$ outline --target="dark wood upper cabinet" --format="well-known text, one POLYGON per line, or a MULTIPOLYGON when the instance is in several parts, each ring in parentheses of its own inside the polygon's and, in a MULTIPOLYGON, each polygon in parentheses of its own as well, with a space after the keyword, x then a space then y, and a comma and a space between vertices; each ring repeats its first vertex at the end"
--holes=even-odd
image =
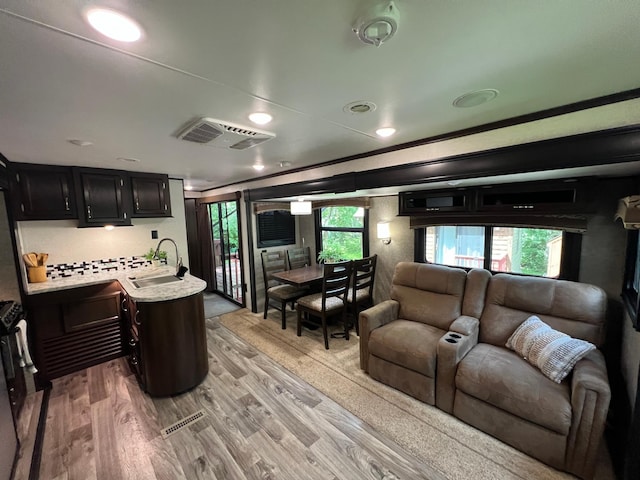
POLYGON ((557 214, 584 213, 589 210, 586 194, 587 187, 589 180, 582 181, 558 182, 538 182, 480 187, 477 191, 477 210, 481 212, 494 212, 520 214, 557 214))
POLYGON ((171 217, 171 211, 168 176, 166 175, 135 173, 130 173, 131 194, 133 205, 132 217, 171 217))
POLYGON ((70 168, 22 164, 18 165, 14 164, 10 182, 11 202, 16 220, 36 220, 69 219, 77 218, 76 201, 72 173, 70 168))
POLYGON ((400 215, 413 215, 417 216, 448 212, 467 212, 471 210, 473 206, 473 192, 462 189, 458 190, 425 191, 411 192, 402 192, 399 196, 399 211, 400 215))
POLYGON ((79 227, 108 225, 131 225, 131 203, 129 195, 129 180, 126 173, 121 171, 78 168, 74 170, 75 183, 78 192, 77 197, 80 210, 79 219, 79 227))
POLYGON ((561 181, 529 182, 471 187, 457 189, 431 190, 412 192, 400 192, 399 197, 399 215, 419 217, 443 216, 494 215, 504 216, 578 214, 586 214, 594 210, 588 199, 588 192, 594 188, 594 180, 589 178, 579 180, 561 181))

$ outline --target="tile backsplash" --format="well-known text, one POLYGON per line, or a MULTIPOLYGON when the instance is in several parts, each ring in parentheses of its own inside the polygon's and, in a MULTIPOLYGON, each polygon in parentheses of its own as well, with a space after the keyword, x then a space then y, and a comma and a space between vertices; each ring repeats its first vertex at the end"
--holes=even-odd
MULTIPOLYGON (((58 278, 66 278, 74 276, 89 275, 111 271, 127 271, 152 265, 152 261, 139 256, 133 256, 131 257, 123 257, 102 259, 79 262, 54 264, 47 266, 47 277, 52 280, 58 278)), ((168 260, 162 259, 160 263, 166 265, 168 260)))

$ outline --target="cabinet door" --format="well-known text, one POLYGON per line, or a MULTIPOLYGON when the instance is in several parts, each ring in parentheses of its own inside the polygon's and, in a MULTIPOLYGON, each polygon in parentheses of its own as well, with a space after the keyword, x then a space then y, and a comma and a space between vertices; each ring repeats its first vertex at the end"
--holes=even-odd
POLYGON ((481 187, 478 191, 478 211, 509 213, 520 215, 527 214, 546 213, 559 214, 580 211, 584 208, 580 193, 580 185, 573 183, 549 183, 541 184, 532 182, 528 184, 517 184, 481 187))
POLYGON ((472 208, 471 193, 465 190, 444 190, 446 191, 418 192, 401 192, 399 196, 399 215, 424 215, 453 212, 469 212, 472 208))
POLYGON ((131 174, 130 177, 133 206, 133 217, 164 217, 171 216, 170 201, 167 175, 141 174, 131 174))
POLYGON ((76 183, 80 191, 79 197, 82 210, 80 216, 79 226, 83 227, 90 226, 101 226, 106 224, 119 225, 130 225, 130 211, 128 193, 126 187, 128 179, 123 172, 94 170, 77 170, 76 175, 76 183))
POLYGON ((77 218, 77 214, 71 170, 66 168, 31 166, 17 166, 11 187, 12 195, 12 202, 17 220, 32 220, 65 219, 77 218))

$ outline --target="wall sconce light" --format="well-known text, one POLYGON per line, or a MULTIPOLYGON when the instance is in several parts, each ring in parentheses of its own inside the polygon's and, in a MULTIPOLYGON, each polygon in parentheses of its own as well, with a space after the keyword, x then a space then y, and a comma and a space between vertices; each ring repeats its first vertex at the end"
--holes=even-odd
POLYGON ((382 241, 382 243, 386 245, 390 244, 391 240, 390 230, 390 226, 389 222, 377 222, 377 238, 382 241))
POLYGON ((290 204, 290 213, 293 215, 310 215, 312 212, 312 201, 303 201, 301 198, 297 201, 292 201, 290 204))

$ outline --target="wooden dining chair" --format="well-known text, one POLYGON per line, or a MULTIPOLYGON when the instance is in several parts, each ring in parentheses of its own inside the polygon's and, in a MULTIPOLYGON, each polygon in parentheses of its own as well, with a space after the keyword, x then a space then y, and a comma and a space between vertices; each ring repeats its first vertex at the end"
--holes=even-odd
POLYGON ((287 255, 288 265, 290 270, 307 266, 311 265, 310 247, 297 247, 291 248, 287 250, 287 255))
POLYGON ((353 269, 351 283, 347 298, 347 305, 349 316, 353 321, 356 330, 356 334, 359 335, 359 324, 358 319, 360 311, 373 306, 373 292, 377 259, 377 254, 372 256, 367 257, 353 261, 353 269))
POLYGON ((286 304, 290 302, 292 311, 294 309, 294 303, 298 298, 307 294, 309 289, 300 288, 289 285, 281 284, 272 278, 272 274, 286 270, 286 261, 284 251, 262 251, 261 255, 265 293, 264 311, 263 318, 266 320, 268 309, 270 305, 281 312, 281 328, 286 330, 286 304))
POLYGON ((344 326, 345 338, 349 339, 347 315, 347 307, 346 303, 352 271, 352 261, 341 262, 324 264, 322 288, 322 292, 304 296, 297 300, 297 336, 301 336, 304 313, 306 322, 312 323, 309 317, 319 317, 323 332, 325 348, 329 350, 327 324, 327 318, 339 315, 344 326))

